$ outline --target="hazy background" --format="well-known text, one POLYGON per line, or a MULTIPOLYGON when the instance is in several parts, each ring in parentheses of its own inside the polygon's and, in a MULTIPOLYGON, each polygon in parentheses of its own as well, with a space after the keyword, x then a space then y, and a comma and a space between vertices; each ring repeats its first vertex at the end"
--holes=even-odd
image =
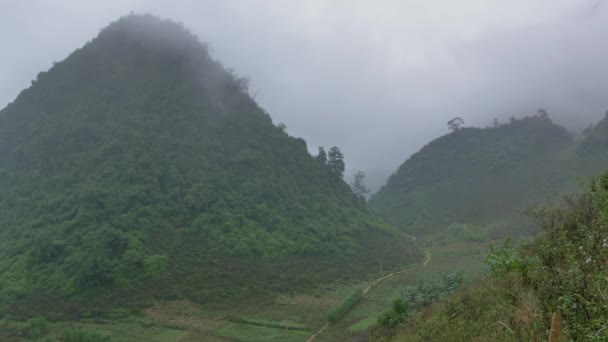
POLYGON ((349 180, 353 171, 360 169, 368 173, 368 181, 375 189, 404 160, 434 137, 447 132, 445 122, 455 116, 463 116, 466 125, 486 126, 496 118, 506 121, 508 117, 534 113, 539 108, 546 108, 554 120, 577 131, 600 119, 608 108, 608 5, 602 0, 500 0, 339 1, 319 0, 293 1, 251 0, 183 1, 138 0, 102 1, 0 1, 0 76, 0 109, 6 105, 42 71, 91 39, 107 24, 131 12, 152 14, 182 22, 203 40, 211 44, 214 56, 239 74, 251 78, 251 92, 276 121, 286 123, 289 134, 306 139, 310 150, 316 152, 318 146, 339 146, 345 154, 349 180))

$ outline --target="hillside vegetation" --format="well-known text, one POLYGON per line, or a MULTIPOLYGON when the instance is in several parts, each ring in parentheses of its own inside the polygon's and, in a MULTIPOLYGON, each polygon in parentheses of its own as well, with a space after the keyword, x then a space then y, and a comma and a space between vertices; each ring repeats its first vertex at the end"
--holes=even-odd
MULTIPOLYGON (((608 173, 606 173, 584 193, 567 197, 561 204, 537 211, 536 217, 546 233, 534 241, 518 249, 513 248, 508 244, 495 248, 486 260, 491 272, 480 284, 462 290, 435 305, 420 315, 412 315, 405 324, 398 329, 392 341, 547 341, 608 341, 608 173)), ((375 336, 386 341, 386 336, 375 336)))
POLYGON ((504 237, 507 233, 521 234, 530 233, 531 226, 520 219, 520 214, 530 206, 544 202, 551 194, 568 192, 577 189, 577 177, 584 176, 590 177, 603 169, 607 160, 606 138, 608 118, 588 130, 587 135, 582 141, 575 141, 565 129, 553 123, 545 111, 539 111, 539 115, 512 120, 508 123, 486 128, 460 128, 431 142, 404 162, 372 199, 370 204, 383 218, 408 232, 420 234, 443 231, 451 224, 493 225, 504 226, 494 229, 495 237, 504 237))
POLYGON ((247 81, 233 74, 210 56, 208 48, 181 25, 149 16, 129 16, 112 23, 90 42, 42 74, 0 113, 0 308, 15 315, 48 314, 86 316, 115 305, 144 305, 154 298, 186 298, 201 303, 234 301, 279 292, 294 291, 327 282, 376 271, 380 258, 389 266, 413 262, 421 256, 417 249, 409 256, 410 240, 381 222, 331 167, 309 155, 305 141, 288 136, 247 93, 247 81))

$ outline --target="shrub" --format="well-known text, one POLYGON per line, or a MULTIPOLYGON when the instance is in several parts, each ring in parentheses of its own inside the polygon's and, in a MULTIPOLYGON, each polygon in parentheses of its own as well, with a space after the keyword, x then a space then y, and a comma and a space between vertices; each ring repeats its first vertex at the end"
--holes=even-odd
POLYGON ((522 258, 511 246, 510 240, 508 238, 501 247, 497 248, 491 245, 491 250, 486 259, 485 264, 489 266, 493 276, 503 278, 512 272, 516 272, 521 278, 522 284, 526 285, 529 281, 529 272, 537 260, 539 258, 532 257, 522 258))
POLYGON ((331 322, 335 322, 341 318, 360 301, 363 295, 363 291, 361 289, 357 289, 350 295, 340 304, 329 311, 327 315, 327 319, 331 322))
POLYGON ((396 290, 393 296, 404 301, 411 310, 419 310, 424 308, 446 295, 455 291, 462 285, 463 277, 461 272, 444 275, 439 279, 422 282, 415 286, 405 286, 396 290))
POLYGON ((27 321, 27 330, 29 338, 40 338, 44 336, 48 333, 48 321, 43 317, 36 318, 32 318, 27 321))
POLYGON ((392 308, 384 312, 378 319, 378 326, 385 329, 390 329, 394 328, 403 322, 407 319, 409 313, 409 309, 407 304, 402 298, 398 298, 393 301, 392 308))

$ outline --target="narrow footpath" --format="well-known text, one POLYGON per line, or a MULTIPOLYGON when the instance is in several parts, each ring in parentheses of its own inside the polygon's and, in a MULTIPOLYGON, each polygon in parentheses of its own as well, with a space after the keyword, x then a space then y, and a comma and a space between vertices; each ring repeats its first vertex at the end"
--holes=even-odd
MULTIPOLYGON (((382 277, 375 280, 367 287, 363 291, 363 295, 366 295, 369 291, 375 287, 383 281, 392 277, 398 274, 400 274, 417 269, 425 267, 431 261, 432 257, 431 253, 429 251, 425 251, 426 257, 425 261, 422 264, 404 269, 397 272, 394 272, 382 277)), ((319 335, 329 327, 330 323, 326 322, 323 326, 308 339, 307 338, 306 342, 311 342, 315 340, 319 335)))

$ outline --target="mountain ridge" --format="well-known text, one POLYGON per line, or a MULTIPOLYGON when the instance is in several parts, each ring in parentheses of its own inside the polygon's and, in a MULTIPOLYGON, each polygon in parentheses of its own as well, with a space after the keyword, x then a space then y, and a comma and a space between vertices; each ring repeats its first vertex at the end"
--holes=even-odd
MULTIPOLYGON (((411 241, 376 217, 339 176, 309 154, 304 140, 289 137, 247 93, 247 81, 228 70, 211 57, 206 46, 180 24, 147 15, 133 15, 119 19, 101 31, 100 35, 42 74, 0 113, 0 241, 0 302, 9 302, 14 313, 54 311, 61 313, 62 305, 72 305, 73 313, 95 299, 100 307, 124 304, 141 305, 152 298, 186 298, 208 303, 307 288, 324 282, 375 271, 377 260, 388 254, 378 248, 385 243, 411 247, 411 241), (37 304, 39 293, 53 299, 53 304, 37 304)), ((386 257, 393 266, 414 261, 422 255, 415 249, 412 259, 398 247, 386 257)))
POLYGON ((494 222, 512 219, 531 205, 543 202, 551 193, 576 189, 578 174, 592 176, 597 172, 601 163, 591 158, 580 158, 578 148, 585 145, 585 141, 577 142, 564 128, 553 123, 545 114, 515 119, 509 123, 485 128, 461 128, 432 141, 405 161, 388 179, 386 184, 371 198, 370 205, 387 221, 413 233, 435 232, 443 230, 452 223, 490 224, 494 222))

